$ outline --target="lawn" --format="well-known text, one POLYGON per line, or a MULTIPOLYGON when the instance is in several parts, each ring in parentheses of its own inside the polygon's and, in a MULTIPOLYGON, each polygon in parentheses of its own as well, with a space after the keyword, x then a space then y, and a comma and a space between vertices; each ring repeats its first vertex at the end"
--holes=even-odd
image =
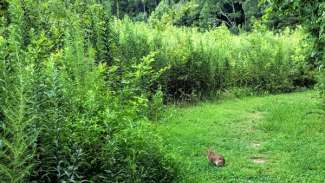
POLYGON ((167 117, 157 125, 158 131, 163 139, 165 150, 176 158, 182 168, 183 174, 182 182, 196 183, 235 182, 325 182, 325 121, 324 114, 320 108, 316 92, 311 91, 297 93, 255 97, 235 98, 212 102, 204 102, 194 105, 179 107, 169 107, 167 117), (206 151, 210 147, 226 157, 226 166, 222 168, 213 167, 207 162, 206 151))

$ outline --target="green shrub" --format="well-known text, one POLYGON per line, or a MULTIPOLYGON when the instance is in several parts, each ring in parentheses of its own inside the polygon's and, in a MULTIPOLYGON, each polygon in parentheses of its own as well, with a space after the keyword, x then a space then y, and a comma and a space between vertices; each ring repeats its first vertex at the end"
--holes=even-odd
POLYGON ((140 183, 153 182, 173 182, 178 174, 176 165, 171 158, 166 157, 162 151, 156 145, 160 143, 155 140, 157 137, 148 130, 148 128, 140 124, 140 126, 136 128, 127 129, 116 135, 113 140, 108 143, 105 149, 109 159, 104 158, 106 163, 103 168, 110 171, 105 171, 102 182, 118 182, 122 180, 128 180, 128 182, 136 182, 140 183))

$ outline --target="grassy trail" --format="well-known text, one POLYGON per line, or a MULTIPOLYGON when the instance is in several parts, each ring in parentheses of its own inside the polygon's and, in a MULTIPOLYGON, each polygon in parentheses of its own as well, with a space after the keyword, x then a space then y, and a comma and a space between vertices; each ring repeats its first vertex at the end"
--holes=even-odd
POLYGON ((241 182, 325 182, 325 119, 319 106, 316 92, 309 91, 307 92, 260 97, 248 97, 240 99, 231 99, 218 102, 207 102, 187 107, 174 107, 169 109, 169 116, 158 125, 158 131, 162 135, 167 151, 176 157, 184 171, 184 177, 182 182, 190 183, 241 182), (227 165, 223 168, 216 168, 208 164, 206 156, 206 151, 209 146, 225 156, 227 165))

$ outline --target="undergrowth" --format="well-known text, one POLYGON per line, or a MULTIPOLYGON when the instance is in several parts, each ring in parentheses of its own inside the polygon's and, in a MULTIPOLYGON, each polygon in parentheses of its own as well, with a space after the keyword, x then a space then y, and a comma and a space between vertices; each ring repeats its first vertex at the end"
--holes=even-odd
POLYGON ((234 35, 224 26, 203 33, 194 28, 177 28, 167 25, 162 28, 143 23, 133 23, 127 18, 121 21, 116 20, 113 29, 118 38, 114 43, 117 49, 113 49, 112 52, 115 58, 127 64, 135 62, 144 56, 155 51, 155 69, 167 68, 165 72, 154 82, 150 84, 151 90, 161 86, 164 93, 167 98, 174 100, 194 98, 205 98, 225 90, 235 87, 239 87, 250 88, 256 92, 264 92, 273 93, 294 91, 298 88, 305 87, 312 87, 315 83, 315 67, 310 63, 308 55, 310 55, 311 47, 306 40, 306 35, 301 28, 296 30, 286 30, 280 33, 274 33, 263 28, 263 26, 255 25, 255 31, 248 33, 243 32, 239 35, 234 35))
POLYGON ((112 65, 108 62, 110 58, 109 45, 109 26, 110 16, 105 6, 94 1, 38 1, 30 0, 24 1, 14 0, 9 2, 9 8, 6 15, 1 18, 0 55, 0 104, 0 182, 108 182, 171 182, 175 180, 177 175, 177 165, 161 150, 159 138, 152 132, 152 128, 146 121, 146 117, 149 112, 149 102, 146 93, 141 92, 143 83, 142 79, 149 76, 153 78, 160 73, 153 72, 150 65, 151 57, 144 57, 141 63, 136 63, 121 72, 123 65, 112 65), (121 80, 118 87, 113 86, 121 80))

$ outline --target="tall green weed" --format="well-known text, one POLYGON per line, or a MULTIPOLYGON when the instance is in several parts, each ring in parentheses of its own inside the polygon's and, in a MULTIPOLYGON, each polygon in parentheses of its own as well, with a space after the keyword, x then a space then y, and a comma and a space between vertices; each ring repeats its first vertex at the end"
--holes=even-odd
POLYGON ((154 67, 156 69, 166 67, 168 68, 160 77, 157 82, 151 84, 154 89, 157 85, 161 85, 165 95, 171 99, 185 99, 195 96, 199 98, 212 96, 219 91, 223 91, 235 87, 248 87, 257 92, 287 92, 292 91, 300 87, 309 87, 314 85, 314 71, 311 65, 309 64, 307 55, 310 55, 310 46, 304 41, 305 35, 302 29, 297 29, 296 31, 288 30, 276 34, 270 31, 255 28, 255 31, 247 33, 244 32, 239 35, 233 35, 227 28, 223 26, 207 32, 200 32, 194 28, 178 28, 171 26, 165 26, 163 29, 143 23, 134 23, 127 19, 120 21, 115 19, 115 24, 112 28, 118 37, 115 41, 116 49, 113 49, 112 53, 120 62, 131 63, 138 60, 151 52, 156 52, 154 67))
POLYGON ((159 139, 152 132, 151 126, 145 121, 149 108, 149 101, 146 93, 141 90, 146 86, 146 82, 150 82, 159 75, 152 68, 153 56, 142 57, 139 62, 128 65, 110 62, 111 57, 109 35, 109 14, 103 13, 105 7, 91 0, 87 1, 22 1, 10 1, 7 15, 10 19, 2 19, 0 42, 0 142, 0 182, 144 182, 172 182, 177 176, 177 169, 174 163, 161 149, 159 139))

